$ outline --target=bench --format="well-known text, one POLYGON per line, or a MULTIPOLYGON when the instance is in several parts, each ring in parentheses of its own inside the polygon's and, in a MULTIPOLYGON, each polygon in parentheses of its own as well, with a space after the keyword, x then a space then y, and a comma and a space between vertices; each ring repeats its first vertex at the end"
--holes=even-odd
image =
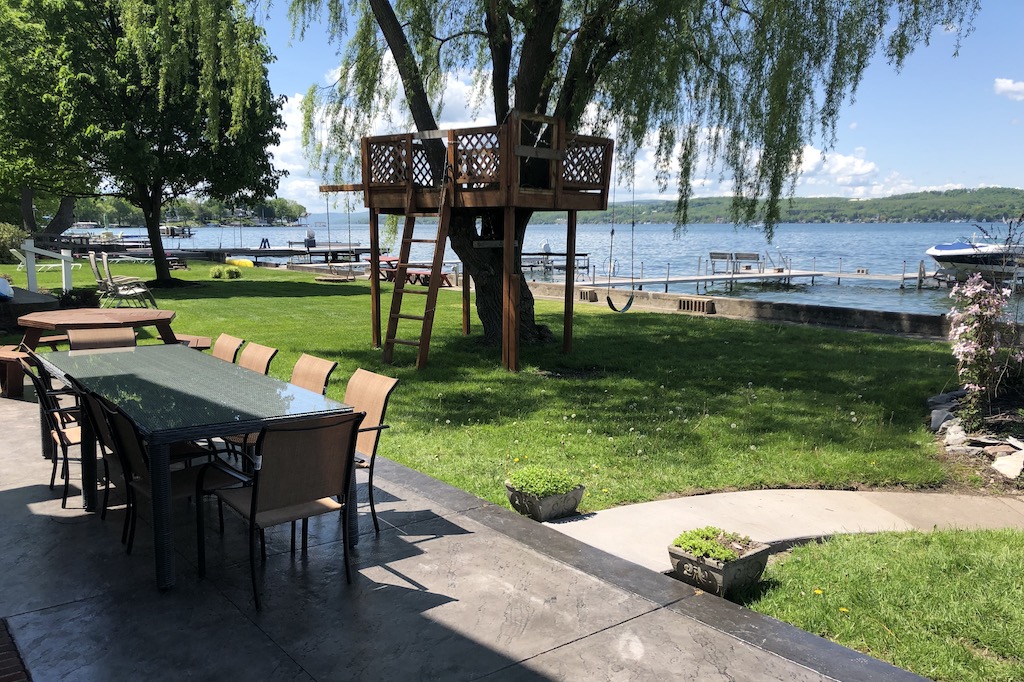
MULTIPOLYGON (((411 284, 418 284, 424 286, 429 286, 431 274, 431 270, 414 269, 416 270, 407 270, 406 275, 407 282, 411 284)), ((448 274, 449 273, 441 272, 439 274, 440 281, 438 286, 445 287, 453 287, 448 274)))
POLYGON ((207 350, 211 348, 212 342, 210 337, 176 333, 175 335, 179 342, 191 348, 198 350, 207 350))
POLYGON ((0 393, 9 398, 19 398, 23 397, 24 375, 19 359, 29 359, 28 354, 20 350, 20 346, 6 345, 0 347, 0 393))
POLYGON ((747 270, 747 271, 756 269, 757 272, 764 272, 764 262, 758 252, 737 252, 733 254, 733 262, 736 271, 747 270), (745 266, 744 263, 750 263, 745 266))
POLYGON ((58 351, 57 345, 69 343, 67 334, 62 334, 60 335, 53 335, 41 337, 36 346, 49 346, 52 351, 58 351))

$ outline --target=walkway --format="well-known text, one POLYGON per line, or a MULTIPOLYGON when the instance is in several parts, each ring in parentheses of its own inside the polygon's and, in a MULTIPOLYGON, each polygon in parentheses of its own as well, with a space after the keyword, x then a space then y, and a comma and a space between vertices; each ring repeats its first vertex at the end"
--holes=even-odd
POLYGON ((1024 528, 1024 496, 994 497, 921 492, 796 490, 756 490, 684 497, 614 508, 547 524, 568 536, 639 565, 660 572, 671 570, 666 547, 683 530, 711 525, 747 535, 756 540, 778 546, 788 546, 801 541, 844 533, 943 528, 1024 528))
POLYGON ((36 404, 0 399, 3 439, 0 457, 0 563, 0 609, 32 680, 245 679, 272 680, 788 680, 911 680, 915 676, 707 594, 599 550, 411 470, 385 461, 378 469, 378 505, 383 527, 378 537, 362 513, 353 585, 344 582, 338 518, 324 516, 312 522, 310 555, 289 555, 287 527, 268 532, 268 558, 262 577, 264 611, 252 608, 243 525, 228 517, 224 536, 217 534, 215 508, 208 510, 208 578, 196 579, 193 510, 184 503, 175 509, 178 586, 163 594, 154 587, 152 539, 143 520, 132 556, 126 556, 119 540, 123 508, 113 507, 105 522, 77 508, 60 509, 60 490, 48 490, 49 462, 41 457, 36 404))

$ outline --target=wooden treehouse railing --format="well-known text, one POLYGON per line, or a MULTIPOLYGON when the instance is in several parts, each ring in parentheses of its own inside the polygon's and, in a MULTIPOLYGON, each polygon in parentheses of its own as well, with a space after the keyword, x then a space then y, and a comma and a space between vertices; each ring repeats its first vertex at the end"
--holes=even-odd
POLYGON ((473 208, 519 207, 541 210, 603 210, 607 208, 613 149, 612 139, 565 133, 561 119, 512 112, 503 125, 369 137, 362 139, 362 183, 357 185, 324 185, 320 191, 362 191, 366 207, 383 213, 434 212, 438 211, 445 161, 453 171, 451 205, 454 209, 473 208))

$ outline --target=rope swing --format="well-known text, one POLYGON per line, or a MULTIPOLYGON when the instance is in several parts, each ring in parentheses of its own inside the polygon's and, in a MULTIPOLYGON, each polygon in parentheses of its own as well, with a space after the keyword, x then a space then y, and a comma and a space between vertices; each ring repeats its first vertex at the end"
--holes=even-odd
POLYGON ((607 267, 608 281, 606 289, 606 303, 612 311, 625 314, 631 307, 635 299, 634 286, 635 234, 635 183, 634 181, 631 211, 631 256, 630 279, 630 295, 625 305, 620 309, 615 306, 610 295, 612 272, 614 268, 613 249, 614 243, 615 205, 613 196, 613 207, 612 220, 613 226, 610 236, 609 258, 607 267))

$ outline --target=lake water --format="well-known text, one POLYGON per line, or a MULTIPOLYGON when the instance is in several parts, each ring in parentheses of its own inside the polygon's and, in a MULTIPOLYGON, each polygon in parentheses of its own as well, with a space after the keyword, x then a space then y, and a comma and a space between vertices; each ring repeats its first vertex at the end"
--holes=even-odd
MULTIPOLYGON (((610 224, 579 224, 577 232, 577 253, 588 253, 597 285, 601 285, 609 260, 615 263, 615 275, 629 278, 631 266, 635 277, 664 277, 667 267, 672 275, 694 275, 706 265, 710 251, 757 252, 774 264, 785 261, 792 269, 853 272, 862 267, 874 274, 916 273, 922 261, 928 273, 935 272, 935 263, 925 255, 926 248, 978 232, 978 228, 969 224, 934 223, 868 224, 779 224, 770 244, 759 229, 725 225, 691 225, 676 236, 673 225, 647 224, 631 226, 627 223, 616 225, 613 243, 610 224)), ((947 312, 951 305, 946 288, 917 289, 912 281, 902 290, 897 282, 843 279, 841 284, 818 277, 813 284, 799 280, 791 287, 746 285, 729 292, 723 285, 700 289, 700 293, 875 310, 937 314, 947 312)), ((307 229, 315 230, 317 242, 370 244, 368 226, 364 223, 348 224, 345 214, 313 214, 304 227, 205 227, 196 229, 191 239, 165 238, 166 248, 217 247, 257 247, 265 237, 275 246, 302 241, 307 229)), ((556 254, 565 250, 565 226, 537 224, 529 226, 523 251, 541 251, 546 240, 556 254)), ((694 284, 673 284, 669 290, 676 293, 696 293, 694 284)), ((412 260, 428 260, 429 252, 413 250, 412 260)), ((449 247, 445 260, 458 260, 449 247)), ((539 270, 527 277, 544 278, 539 270)), ((425 225, 421 229, 428 233, 434 228, 425 225)), ((647 286, 657 292, 664 288, 647 286)))

